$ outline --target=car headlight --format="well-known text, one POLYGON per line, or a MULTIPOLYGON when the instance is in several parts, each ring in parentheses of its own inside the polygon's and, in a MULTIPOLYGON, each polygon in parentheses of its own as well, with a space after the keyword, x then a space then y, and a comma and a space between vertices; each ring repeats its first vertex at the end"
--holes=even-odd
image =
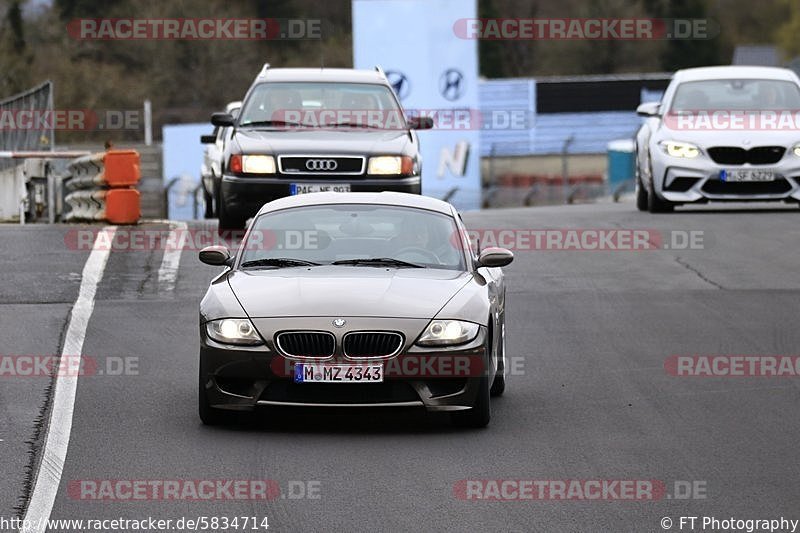
POLYGON ((276 174, 276 166, 274 157, 270 155, 247 155, 235 154, 230 157, 229 167, 232 172, 236 174, 276 174))
POLYGON ((794 155, 800 157, 800 144, 793 146, 793 151, 794 155))
POLYGON ((680 158, 695 158, 701 153, 698 147, 689 143, 673 141, 665 141, 661 143, 661 145, 665 152, 670 156, 680 158))
POLYGON ((249 319, 228 319, 209 321, 206 325, 206 330, 209 337, 218 342, 226 344, 237 345, 255 345, 262 344, 263 342, 249 319))
POLYGON ((275 160, 273 156, 265 155, 242 155, 242 165, 244 173, 261 174, 274 174, 276 170, 275 160))
POLYGON ((371 175, 411 175, 413 172, 413 159, 408 156, 378 156, 369 158, 367 173, 371 175))
POLYGON ((456 320, 433 320, 427 327, 416 343, 422 346, 437 346, 462 344, 471 341, 477 336, 479 329, 479 325, 474 323, 456 320))

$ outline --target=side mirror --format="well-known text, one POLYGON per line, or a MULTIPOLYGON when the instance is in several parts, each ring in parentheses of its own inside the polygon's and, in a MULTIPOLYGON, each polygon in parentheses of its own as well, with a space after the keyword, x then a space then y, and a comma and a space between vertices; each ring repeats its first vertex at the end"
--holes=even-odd
POLYGON ((649 117, 660 116, 660 102, 646 102, 648 103, 643 103, 638 106, 636 111, 638 116, 649 117))
POLYGON ((417 117, 413 117, 408 120, 408 122, 410 129, 423 130, 432 129, 434 125, 433 118, 426 116, 421 116, 417 117))
POLYGON ((513 253, 507 249, 494 247, 489 247, 480 252, 478 259, 478 263, 482 266, 487 267, 502 267, 508 265, 513 261, 514 257, 513 253))
POLYGON ((216 136, 212 134, 208 134, 210 135, 201 135, 200 140, 201 144, 214 144, 216 141, 216 136))
POLYGON ((203 263, 214 266, 218 266, 229 265, 231 258, 229 250, 226 247, 218 245, 213 245, 203 248, 199 253, 199 260, 203 263))
POLYGON ((226 127, 234 125, 234 117, 230 114, 222 112, 212 113, 211 119, 211 123, 215 126, 226 127))

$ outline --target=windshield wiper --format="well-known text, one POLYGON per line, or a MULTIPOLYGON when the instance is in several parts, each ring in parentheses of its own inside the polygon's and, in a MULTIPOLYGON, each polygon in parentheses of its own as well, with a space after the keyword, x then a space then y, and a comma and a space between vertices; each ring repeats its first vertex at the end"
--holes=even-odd
POLYGON ((425 266, 392 258, 385 257, 381 258, 359 258, 339 260, 330 263, 333 265, 361 265, 384 266, 392 266, 400 268, 426 268, 425 266))
POLYGON ((343 122, 334 123, 328 124, 324 124, 324 127, 332 127, 330 128, 339 127, 365 128, 368 129, 381 129, 380 127, 364 123, 354 122, 349 122, 345 121, 343 122))
POLYGON ((263 258, 244 262, 240 265, 242 268, 261 267, 271 267, 280 268, 302 266, 318 266, 319 263, 298 259, 290 258, 263 258))
POLYGON ((303 127, 314 127, 307 124, 289 121, 279 120, 266 120, 264 121, 257 121, 242 123, 238 126, 243 127, 252 127, 275 126, 303 127))

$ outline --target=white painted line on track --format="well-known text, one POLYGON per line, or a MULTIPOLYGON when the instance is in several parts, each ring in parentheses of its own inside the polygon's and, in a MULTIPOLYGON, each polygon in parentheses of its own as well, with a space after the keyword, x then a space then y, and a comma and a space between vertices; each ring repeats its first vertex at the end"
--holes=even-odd
POLYGON ((172 228, 168 237, 168 244, 165 248, 161 265, 158 272, 158 282, 159 292, 170 292, 174 290, 177 278, 182 251, 184 247, 187 236, 187 224, 184 222, 177 221, 175 222, 170 222, 172 228))
POLYGON ((72 425, 75 399, 79 372, 70 371, 74 366, 77 356, 81 355, 90 318, 93 312, 97 287, 102 278, 111 251, 107 244, 112 241, 117 227, 110 226, 103 229, 97 236, 92 250, 84 266, 78 296, 72 308, 63 348, 61 354, 59 370, 55 380, 51 411, 43 450, 33 489, 24 519, 29 526, 20 530, 24 533, 39 533, 45 531, 56 497, 66 459, 72 425))

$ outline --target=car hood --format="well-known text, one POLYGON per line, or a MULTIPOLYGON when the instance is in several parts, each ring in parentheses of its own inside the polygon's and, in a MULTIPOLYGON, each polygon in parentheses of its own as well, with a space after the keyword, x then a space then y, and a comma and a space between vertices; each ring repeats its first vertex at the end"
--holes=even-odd
POLYGON ((384 154, 403 154, 410 140, 406 130, 368 130, 339 128, 339 129, 267 130, 238 130, 235 139, 241 153, 264 153, 281 155, 290 154, 344 154, 361 155, 384 154))
POLYGON ((321 266, 268 270, 236 271, 229 274, 228 281, 233 292, 250 318, 313 316, 358 316, 365 317, 434 318, 440 309, 473 278, 472 273, 438 269, 391 269, 375 267, 321 266))
POLYGON ((658 131, 658 140, 672 140, 692 143, 704 148, 716 146, 735 146, 747 149, 758 146, 784 146, 788 148, 797 143, 799 139, 796 131, 768 130, 696 130, 672 128, 662 122, 658 131))

